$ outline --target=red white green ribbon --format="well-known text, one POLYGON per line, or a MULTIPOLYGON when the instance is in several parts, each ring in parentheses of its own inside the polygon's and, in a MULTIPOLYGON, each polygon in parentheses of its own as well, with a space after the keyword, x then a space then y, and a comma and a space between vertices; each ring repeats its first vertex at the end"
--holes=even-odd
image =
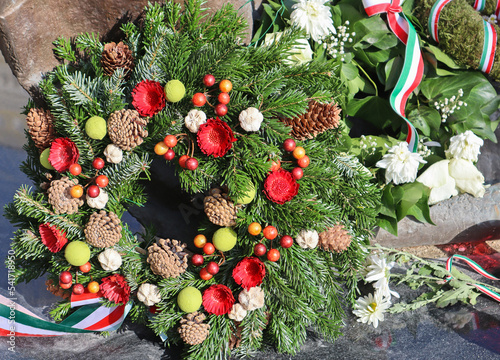
MULTIPOLYGON (((498 278, 485 271, 482 267, 472 260, 462 255, 454 255, 447 259, 446 266, 446 270, 451 272, 453 260, 454 259, 462 260, 474 270, 481 275, 489 279, 494 280, 500 280, 500 278, 498 278)), ((477 288, 481 292, 487 295, 500 302, 500 294, 497 293, 490 289, 486 286, 479 284, 473 284, 473 283, 469 284, 477 288)), ((451 275, 446 277, 445 281, 449 281, 454 278, 451 275)))
POLYGON ((452 1, 453 0, 439 0, 437 1, 436 1, 431 9, 428 22, 428 29, 430 34, 432 38, 435 42, 439 43, 438 32, 438 24, 440 15, 445 5, 452 1))
POLYGON ((387 21, 390 28, 399 39, 406 45, 403 69, 396 85, 390 96, 390 103, 395 112, 405 120, 408 129, 407 140, 409 150, 416 153, 418 145, 418 135, 415 128, 405 116, 405 109, 407 101, 411 93, 417 88, 421 81, 424 67, 417 34, 414 28, 402 12, 401 4, 403 0, 363 0, 363 5, 368 16, 385 13, 387 16, 387 21))
POLYGON ((496 50, 497 40, 497 36, 496 31, 493 24, 483 20, 484 26, 484 38, 483 51, 482 56, 480 62, 479 70, 487 74, 489 74, 492 69, 494 61, 496 50))
POLYGON ((125 305, 109 307, 99 305, 100 298, 94 294, 86 293, 80 296, 72 296, 71 301, 72 307, 81 306, 81 307, 59 324, 44 320, 13 301, 16 299, 8 299, 0 294, 0 336, 57 336, 78 333, 84 333, 104 331, 113 331, 120 327, 132 306, 131 302, 125 305))
POLYGON ((475 10, 479 11, 483 11, 485 7, 486 1, 487 0, 475 0, 474 4, 473 6, 475 10))
POLYGON ((500 0, 497 0, 496 10, 495 12, 495 16, 497 17, 497 21, 500 15, 500 0))

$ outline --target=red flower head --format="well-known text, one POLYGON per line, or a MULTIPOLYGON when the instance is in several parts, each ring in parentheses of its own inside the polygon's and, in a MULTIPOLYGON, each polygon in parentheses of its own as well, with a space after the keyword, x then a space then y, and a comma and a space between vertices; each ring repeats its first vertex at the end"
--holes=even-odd
POLYGON ((141 116, 147 117, 151 117, 161 111, 165 106, 166 97, 163 88, 159 82, 148 80, 144 80, 137 84, 135 88, 132 91, 132 97, 133 99, 132 104, 141 116))
POLYGON ((207 155, 212 155, 215 157, 223 157, 232 147, 232 143, 238 140, 233 136, 233 132, 226 122, 222 121, 218 117, 215 119, 208 119, 206 123, 200 126, 197 135, 198 144, 202 152, 207 155))
POLYGON ((66 138, 57 138, 52 142, 48 159, 50 164, 59 172, 63 172, 68 170, 70 166, 78 161, 79 157, 79 153, 78 149, 74 143, 70 139, 66 138))
POLYGON ((270 173, 265 180, 264 185, 264 191, 268 199, 274 202, 279 204, 283 204, 293 199, 298 193, 299 185, 293 177, 291 173, 282 169, 279 169, 270 173))
POLYGON ((52 226, 49 222, 45 224, 39 224, 39 231, 41 238, 42 243, 47 246, 50 252, 56 253, 60 251, 68 241, 68 240, 64 231, 59 230, 56 226, 52 226))
POLYGON ((100 290, 103 296, 107 299, 117 304, 120 303, 127 303, 129 299, 130 293, 130 288, 125 279, 122 275, 118 274, 114 274, 109 276, 102 279, 100 286, 100 290))
POLYGON ((218 284, 219 285, 213 285, 206 289, 203 294, 203 305, 206 311, 211 314, 219 315, 223 315, 229 312, 234 304, 235 300, 233 295, 231 291, 227 286, 218 284))
POLYGON ((233 270, 233 274, 232 275, 235 281, 245 289, 249 289, 253 287, 257 286, 261 284, 266 272, 264 263, 259 259, 255 257, 247 257, 242 259, 233 270))

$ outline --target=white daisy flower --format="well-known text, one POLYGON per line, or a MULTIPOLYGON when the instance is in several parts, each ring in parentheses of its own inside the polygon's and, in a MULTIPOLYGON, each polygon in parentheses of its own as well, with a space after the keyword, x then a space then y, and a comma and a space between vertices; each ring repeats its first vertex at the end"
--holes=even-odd
POLYGON ((297 3, 292 6, 293 11, 290 16, 291 23, 306 31, 306 32, 314 41, 318 42, 323 37, 331 33, 336 33, 331 15, 330 8, 324 5, 328 0, 298 0, 297 3))
POLYGON ((370 255, 367 260, 366 272, 365 280, 368 282, 374 282, 373 287, 374 285, 375 290, 381 293, 383 297, 391 298, 391 296, 400 297, 398 293, 394 291, 390 290, 389 285, 390 271, 395 264, 394 262, 387 263, 387 259, 385 257, 381 257, 376 254, 370 255))
POLYGON ((368 294, 368 296, 358 298, 356 301, 355 308, 353 312, 358 318, 359 316, 358 322, 367 323, 368 325, 372 324, 377 329, 379 322, 384 321, 384 314, 387 309, 392 305, 389 299, 383 297, 383 296, 380 292, 376 291, 375 294, 368 294))
POLYGON ((426 162, 419 153, 411 153, 406 142, 400 142, 399 144, 394 146, 389 149, 387 154, 385 154, 381 160, 376 163, 377 167, 386 169, 385 177, 387 183, 392 181, 396 185, 404 183, 410 183, 415 181, 420 163, 426 163, 426 162))

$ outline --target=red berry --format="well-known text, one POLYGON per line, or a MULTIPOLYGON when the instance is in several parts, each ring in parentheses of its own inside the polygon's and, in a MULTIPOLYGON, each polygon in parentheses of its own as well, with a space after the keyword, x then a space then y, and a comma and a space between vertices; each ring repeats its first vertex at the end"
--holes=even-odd
POLYGON ((59 278, 60 283, 67 284, 68 284, 72 283, 73 277, 72 279, 72 274, 68 271, 62 271, 59 278))
POLYGON ((186 163, 189 158, 189 156, 188 155, 184 155, 179 158, 179 164, 182 168, 186 168, 186 163))
POLYGON ((67 289, 71 288, 72 284, 71 282, 66 284, 66 283, 59 282, 59 287, 63 289, 67 289))
POLYGON ((305 156, 297 160, 297 164, 302 168, 306 168, 310 164, 310 160, 308 156, 306 154, 305 156))
POLYGON ((267 254, 267 259, 272 262, 275 262, 279 260, 280 256, 280 252, 276 249, 271 249, 267 254))
POLYGON ((214 85, 215 83, 215 78, 214 76, 210 74, 206 74, 203 79, 203 82, 205 86, 210 87, 214 85))
POLYGON ((72 289, 74 294, 76 295, 80 295, 84 293, 85 289, 83 285, 81 284, 75 284, 72 289))
POLYGON ((72 175, 77 176, 81 174, 82 169, 80 165, 76 163, 70 165, 69 170, 72 175))
POLYGON ((203 248, 203 252, 208 255, 210 255, 214 253, 215 252, 215 248, 213 244, 211 243, 206 243, 203 248))
POLYGON ((177 144, 177 138, 173 135, 167 135, 164 139, 163 141, 166 146, 170 148, 172 148, 176 146, 177 144))
POLYGON ((203 265, 204 261, 204 257, 200 254, 194 254, 191 259, 192 264, 195 266, 199 266, 203 265))
POLYGON ((194 158, 190 158, 186 161, 185 165, 188 170, 194 171, 198 166, 198 160, 194 158))
POLYGON ((88 262, 84 264, 80 266, 79 267, 80 271, 84 273, 88 273, 91 269, 91 267, 92 267, 90 262, 88 262))
POLYGON ((298 167, 297 167, 292 170, 292 175, 294 179, 298 180, 302 178, 303 176, 303 172, 302 168, 298 167))
POLYGON ((193 96, 192 101, 193 105, 199 107, 203 106, 206 102, 206 98, 205 94, 201 93, 195 93, 193 96))
POLYGON ((271 240, 275 239, 278 235, 278 231, 277 230, 274 226, 268 225, 263 230, 263 234, 266 239, 271 240))
POLYGON ((276 171, 281 168, 281 163, 279 159, 270 159, 271 164, 270 171, 276 171))
POLYGON ((219 271, 219 266, 216 262, 212 261, 210 261, 205 268, 208 270, 206 271, 212 275, 213 275, 217 274, 219 271))
POLYGON ((290 248, 293 244, 293 238, 290 236, 288 235, 284 235, 286 236, 281 237, 280 242, 281 247, 286 248, 290 248))
POLYGON ((105 164, 104 160, 101 158, 95 158, 93 161, 92 166, 97 170, 99 170, 103 168, 105 164))
POLYGON ((174 159, 175 155, 175 154, 174 150, 170 149, 164 154, 164 158, 168 161, 170 161, 174 159))
POLYGON ((100 194, 100 190, 98 186, 96 185, 92 185, 88 187, 87 191, 87 195, 92 198, 96 198, 100 194))
POLYGON ((289 138, 284 141, 283 146, 284 150, 288 152, 294 152, 292 151, 296 148, 296 144, 294 140, 294 139, 289 138))
POLYGON ((206 267, 205 267, 201 269, 199 274, 201 279, 206 281, 211 279, 214 276, 208 272, 206 267))
POLYGON ((217 116, 223 116, 227 114, 228 110, 227 106, 224 104, 220 103, 215 106, 215 112, 217 116))
POLYGON ((267 250, 266 246, 262 243, 259 243, 254 246, 254 254, 257 256, 262 256, 266 254, 267 250))
POLYGON ((109 181, 108 177, 105 175, 99 175, 96 179, 96 183, 100 188, 104 188, 105 187, 108 185, 109 181))
POLYGON ((230 101, 230 97, 228 93, 222 92, 218 95, 218 101, 222 104, 228 104, 230 101))

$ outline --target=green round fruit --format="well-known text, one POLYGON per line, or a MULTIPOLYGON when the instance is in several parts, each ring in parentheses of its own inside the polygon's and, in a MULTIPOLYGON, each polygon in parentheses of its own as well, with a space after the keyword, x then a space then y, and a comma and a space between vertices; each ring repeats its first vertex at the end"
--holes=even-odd
POLYGON ((188 286, 179 292, 177 299, 177 303, 181 310, 187 313, 191 313, 198 310, 202 303, 202 295, 200 291, 196 288, 191 286, 188 286))
POLYGON ((49 170, 55 170, 55 169, 50 163, 48 159, 50 154, 50 148, 46 148, 40 155, 40 162, 43 167, 49 170))
POLYGON ((212 242, 215 248, 221 251, 228 251, 232 249, 236 244, 237 238, 237 234, 232 228, 228 227, 224 227, 217 230, 213 235, 212 242))
POLYGON ((183 83, 181 81, 177 80, 170 80, 165 86, 165 92, 167 100, 174 103, 179 101, 184 97, 185 93, 185 87, 183 83))
POLYGON ((65 257, 68 262, 69 263, 74 266, 80 266, 85 264, 89 261, 90 257, 90 249, 88 245, 84 242, 80 241, 72 241, 66 246, 65 253, 65 257))
POLYGON ((107 133, 107 125, 106 120, 101 117, 97 116, 94 116, 87 120, 85 127, 85 130, 88 136, 93 139, 98 140, 100 140, 104 138, 104 137, 107 133))
POLYGON ((244 204, 248 204, 253 201, 256 195, 256 190, 254 185, 249 178, 248 181, 249 189, 245 192, 239 195, 236 199, 236 203, 246 205, 244 204))

